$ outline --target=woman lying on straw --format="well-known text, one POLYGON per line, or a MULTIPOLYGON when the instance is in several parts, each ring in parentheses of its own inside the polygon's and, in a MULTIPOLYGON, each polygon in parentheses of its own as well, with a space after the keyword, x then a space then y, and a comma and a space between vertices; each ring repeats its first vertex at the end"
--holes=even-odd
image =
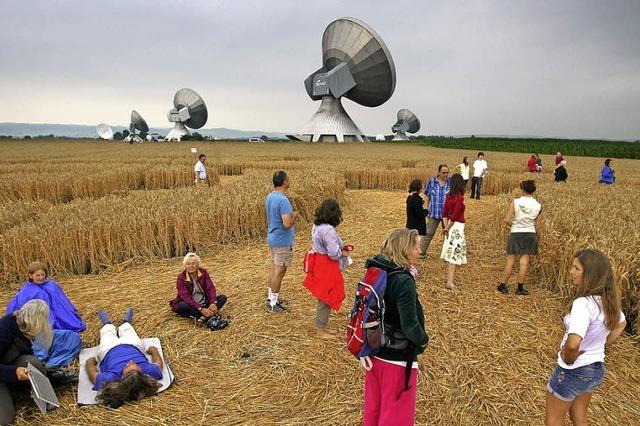
POLYGON ((227 300, 226 295, 217 295, 215 286, 211 279, 207 270, 200 267, 200 258, 194 253, 190 252, 183 258, 183 265, 184 269, 177 277, 176 285, 178 296, 169 302, 172 310, 181 316, 195 318, 199 326, 204 324, 212 330, 224 328, 229 322, 219 320, 219 310, 223 307, 227 300))
POLYGON ((304 264, 304 270, 306 274, 304 281, 304 285, 317 299, 315 322, 318 337, 324 339, 330 339, 336 336, 335 332, 326 331, 331 309, 339 311, 341 304, 345 297, 343 272, 349 261, 350 246, 345 246, 335 229, 342 221, 341 209, 336 199, 330 198, 324 200, 315 212, 315 220, 312 229, 312 249, 305 255, 304 264))
POLYGON ((143 343, 130 323, 134 314, 131 307, 125 314, 124 321, 117 329, 110 321, 105 311, 101 310, 98 314, 103 324, 100 333, 100 341, 97 358, 91 356, 86 363, 86 369, 90 380, 94 385, 93 390, 98 391, 97 401, 112 408, 116 408, 127 402, 137 400, 149 396, 155 395, 160 387, 158 380, 162 379, 163 361, 157 348, 151 346, 146 352, 153 358, 151 363, 147 359, 143 343))
POLYGON ((556 367, 547 385, 546 418, 546 425, 563 425, 567 411, 574 425, 586 425, 588 406, 594 390, 603 382, 605 370, 604 364, 605 347, 615 342, 624 329, 626 322, 625 317, 621 309, 621 300, 609 259, 602 252, 592 249, 585 249, 576 254, 573 260, 571 275, 577 296, 564 319, 565 331, 558 355, 556 367))
POLYGON ((43 300, 31 300, 23 305, 19 310, 0 318, 0 424, 5 425, 13 422, 15 415, 15 408, 10 391, 21 388, 18 383, 28 383, 28 376, 27 363, 31 364, 45 374, 45 367, 43 363, 32 355, 32 342, 37 339, 43 341, 43 345, 47 347, 51 346, 51 328, 49 322, 49 308, 43 300))
POLYGON ((383 425, 406 426, 413 425, 415 420, 416 390, 418 369, 417 355, 423 352, 429 339, 424 327, 424 313, 417 295, 415 280, 411 271, 417 262, 420 251, 418 231, 403 228, 393 230, 383 243, 380 254, 366 261, 365 267, 377 267, 387 272, 387 283, 384 295, 385 312, 384 317, 385 333, 390 333, 393 344, 381 347, 372 362, 372 367, 365 376, 364 417, 363 426, 383 425))

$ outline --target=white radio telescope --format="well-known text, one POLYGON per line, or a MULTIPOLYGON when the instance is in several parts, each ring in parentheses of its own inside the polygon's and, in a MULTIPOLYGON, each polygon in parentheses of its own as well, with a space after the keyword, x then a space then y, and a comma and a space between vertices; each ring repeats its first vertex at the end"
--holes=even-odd
POLYGON ((148 132, 149 132, 149 128, 146 122, 142 117, 137 111, 133 110, 131 113, 131 120, 129 128, 130 133, 124 140, 128 142, 141 142, 145 139, 148 132))
POLYGON ((397 114, 397 119, 396 123, 392 126, 392 130, 395 134, 392 140, 395 141, 408 141, 409 137, 405 133, 415 133, 420 130, 420 122, 414 113, 407 109, 400 109, 397 114))
POLYGON ((381 37, 367 24, 357 19, 345 17, 335 20, 326 27, 322 39, 322 58, 323 66, 305 80, 305 87, 310 99, 322 101, 320 107, 296 138, 310 142, 327 141, 341 142, 348 141, 366 141, 366 137, 343 108, 340 98, 345 97, 363 106, 376 107, 385 103, 392 95, 395 89, 396 81, 395 65, 388 49, 381 37))
POLYGON ((208 117, 208 113, 207 108, 201 96, 191 89, 184 88, 177 91, 174 97, 174 108, 169 111, 167 115, 169 121, 175 123, 174 127, 165 138, 166 141, 176 140, 180 141, 183 136, 191 134, 187 128, 198 129, 202 127, 206 124, 208 117))
POLYGON ((101 123, 96 126, 96 131, 99 137, 102 139, 108 140, 112 140, 113 138, 114 133, 112 128, 108 125, 104 123, 101 123))

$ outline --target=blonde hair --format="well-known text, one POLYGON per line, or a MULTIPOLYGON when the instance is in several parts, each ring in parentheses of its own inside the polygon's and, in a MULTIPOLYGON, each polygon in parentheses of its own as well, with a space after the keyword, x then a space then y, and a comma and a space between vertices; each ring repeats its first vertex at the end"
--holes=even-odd
POLYGON ((411 266, 409 259, 410 254, 418 242, 418 231, 413 229, 399 228, 397 229, 393 229, 382 244, 381 249, 381 254, 399 267, 408 270, 411 266))
POLYGON ((38 338, 42 338, 47 349, 50 348, 52 340, 52 330, 49 321, 49 307, 45 301, 38 299, 33 299, 23 305, 19 310, 14 313, 18 327, 23 334, 32 340, 38 338))
POLYGON ((200 257, 195 253, 194 252, 190 252, 186 254, 183 259, 183 267, 186 268, 186 266, 189 260, 192 258, 197 262, 198 266, 200 265, 201 261, 200 257))
POLYGON ((575 254, 575 258, 579 261, 583 269, 583 276, 582 283, 578 288, 576 294, 576 298, 600 295, 605 318, 604 324, 610 331, 618 324, 620 316, 621 302, 621 297, 619 289, 615 284, 615 276, 609 259, 605 254, 598 250, 592 249, 584 249, 575 254))
POLYGON ((34 261, 29 265, 27 270, 29 279, 31 278, 31 275, 39 271, 41 271, 45 272, 45 277, 49 275, 49 272, 46 264, 42 262, 36 261, 34 261))

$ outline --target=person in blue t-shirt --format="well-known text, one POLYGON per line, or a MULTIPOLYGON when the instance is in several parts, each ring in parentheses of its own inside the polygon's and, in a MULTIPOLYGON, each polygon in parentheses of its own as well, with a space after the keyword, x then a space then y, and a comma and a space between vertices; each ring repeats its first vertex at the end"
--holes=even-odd
POLYGON ((286 312, 285 303, 279 296, 282 280, 293 259, 294 225, 297 218, 297 212, 294 212, 290 202, 285 193, 289 187, 289 180, 286 172, 279 170, 273 176, 274 190, 265 198, 265 208, 268 224, 267 241, 271 251, 272 263, 268 280, 268 300, 267 309, 271 312, 286 312))
POLYGON ((124 322, 117 328, 110 321, 105 311, 101 310, 98 314, 103 324, 100 333, 100 342, 97 357, 90 357, 86 363, 86 368, 89 378, 94 385, 93 390, 98 391, 97 402, 115 408, 119 407, 125 402, 133 401, 156 394, 160 386, 158 380, 162 379, 163 360, 156 347, 150 347, 146 352, 153 359, 150 363, 146 356, 144 345, 131 324, 134 309, 130 308, 125 315, 124 322))

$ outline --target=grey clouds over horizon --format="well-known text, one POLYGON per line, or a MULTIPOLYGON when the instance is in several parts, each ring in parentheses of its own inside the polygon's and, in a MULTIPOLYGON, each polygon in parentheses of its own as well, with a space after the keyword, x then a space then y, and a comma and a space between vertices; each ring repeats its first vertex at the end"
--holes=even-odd
POLYGON ((640 1, 569 1, 547 2, 517 1, 422 2, 342 1, 308 2, 296 1, 114 1, 106 2, 1 0, 0 29, 3 41, 0 45, 0 121, 126 125, 131 109, 139 110, 152 127, 169 127, 166 115, 176 89, 189 86, 203 96, 210 112, 207 126, 297 133, 320 105, 307 97, 302 80, 321 66, 321 36, 327 24, 340 16, 354 16, 370 24, 384 39, 396 64, 397 84, 393 97, 379 108, 366 108, 345 99, 342 104, 357 124, 366 134, 389 133, 398 108, 410 108, 422 120, 421 134, 495 134, 640 139, 640 1))

